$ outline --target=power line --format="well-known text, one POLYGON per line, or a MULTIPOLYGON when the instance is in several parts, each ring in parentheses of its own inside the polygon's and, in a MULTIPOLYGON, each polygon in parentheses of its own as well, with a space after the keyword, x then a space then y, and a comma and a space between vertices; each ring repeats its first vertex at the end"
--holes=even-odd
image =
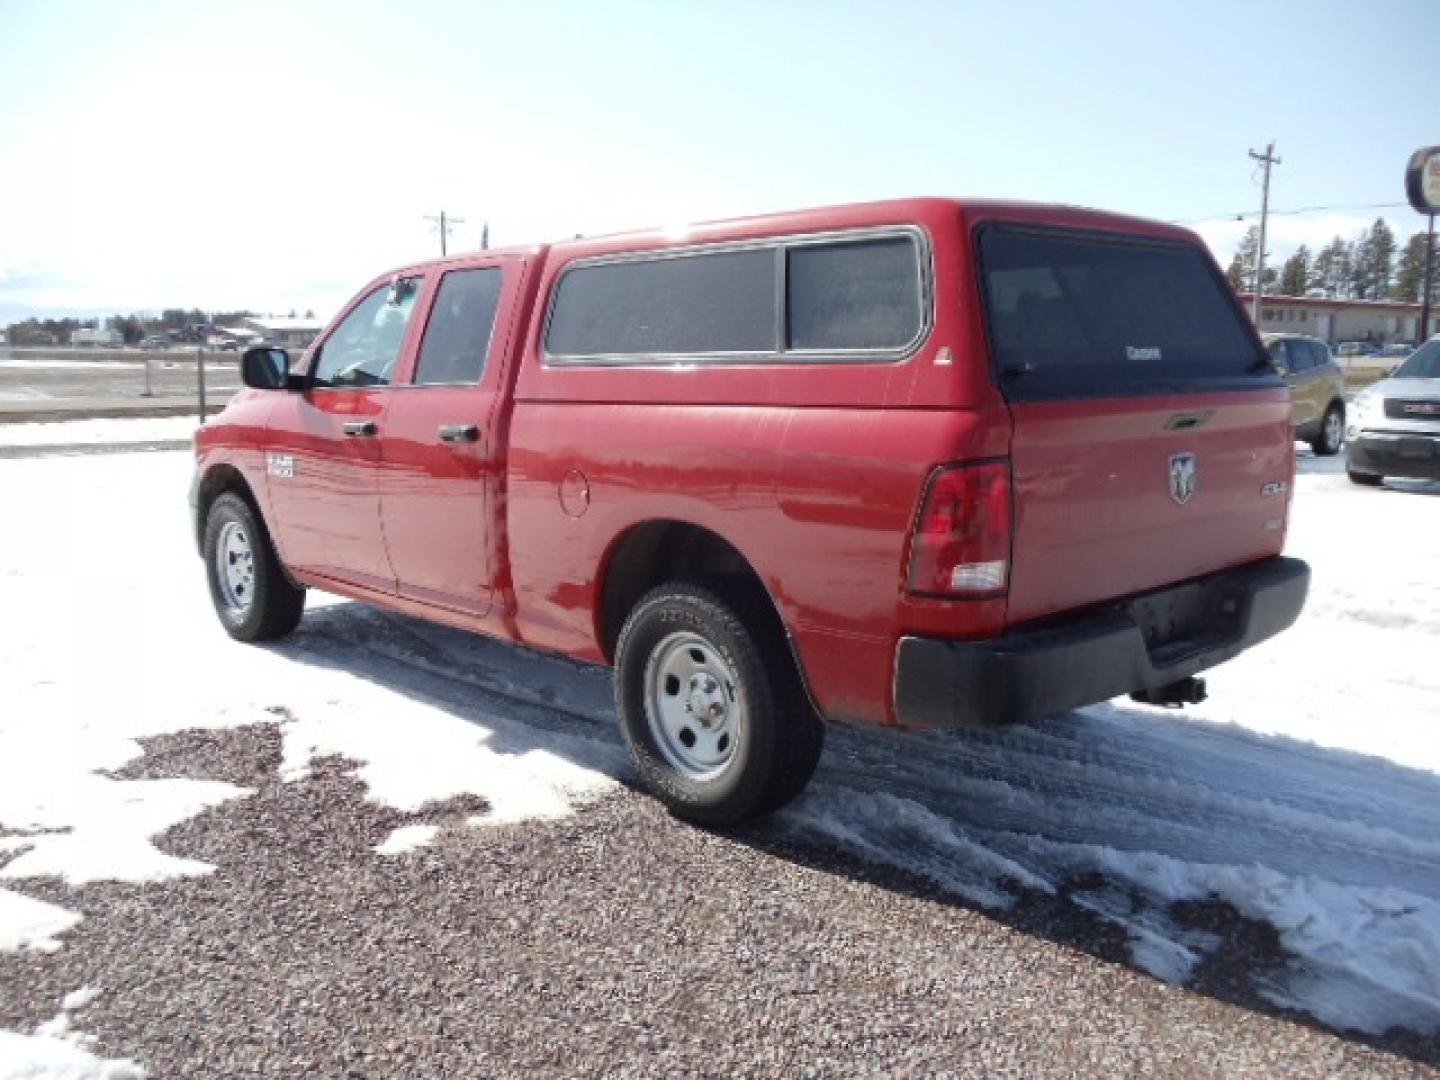
MULTIPOLYGON (((1269 216, 1291 216, 1319 212, 1364 210, 1375 209, 1394 209, 1406 207, 1410 204, 1403 202, 1339 205, 1321 205, 1279 210, 1275 209, 1268 210, 1269 216)), ((1223 220, 1242 220, 1255 216, 1255 211, 1240 211, 1227 214, 1220 214, 1191 219, 1173 220, 1167 223, 1178 225, 1186 225, 1223 220)))

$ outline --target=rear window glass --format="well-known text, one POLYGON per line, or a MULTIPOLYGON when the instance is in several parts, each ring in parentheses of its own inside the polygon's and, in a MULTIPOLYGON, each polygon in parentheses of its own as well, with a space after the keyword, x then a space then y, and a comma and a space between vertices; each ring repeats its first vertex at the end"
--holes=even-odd
POLYGON ((910 238, 895 237, 834 244, 797 246, 787 250, 787 313, 789 348, 800 350, 866 350, 899 349, 913 340, 921 330, 923 315, 918 245, 910 238))
POLYGON ((981 232, 980 249, 992 350, 1006 395, 1022 399, 1168 390, 1253 382, 1273 375, 1235 303, 1202 251, 1190 245, 1107 238, 1061 230, 992 226, 981 232))
POLYGON ((666 355, 775 352, 777 345, 776 257, 773 250, 740 250, 575 267, 564 275, 557 290, 546 341, 548 352, 556 356, 666 355))
POLYGON ((1274 342, 1270 350, 1272 354, 1281 358, 1292 373, 1307 372, 1315 367, 1315 358, 1308 342, 1291 339, 1274 342))

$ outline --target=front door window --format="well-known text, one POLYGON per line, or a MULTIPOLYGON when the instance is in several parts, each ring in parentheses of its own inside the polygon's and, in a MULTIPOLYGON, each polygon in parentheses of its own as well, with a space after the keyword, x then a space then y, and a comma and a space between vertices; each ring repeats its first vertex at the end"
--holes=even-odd
POLYGON ((418 290, 420 278, 407 278, 375 289, 352 310, 323 344, 311 381, 316 388, 365 387, 389 385, 393 378, 418 290))

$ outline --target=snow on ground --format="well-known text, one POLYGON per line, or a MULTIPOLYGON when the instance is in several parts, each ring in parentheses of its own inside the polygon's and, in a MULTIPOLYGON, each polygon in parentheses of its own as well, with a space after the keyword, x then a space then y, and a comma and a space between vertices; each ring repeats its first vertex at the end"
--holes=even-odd
POLYGON ((79 915, 57 906, 0 887, 0 950, 15 951, 26 948, 42 951, 53 951, 61 946, 58 936, 81 920, 79 915))
POLYGON ((82 369, 117 370, 143 370, 145 366, 144 361, 123 360, 83 360, 34 358, 12 355, 0 355, 0 366, 24 368, 28 370, 45 369, 63 370, 82 369))
POLYGON ((102 419, 0 424, 0 447, 15 447, 156 442, 191 439, 199 426, 194 416, 179 417, 102 419))
POLYGON ((375 847, 376 853, 384 855, 396 855, 429 845, 439 833, 438 826, 426 824, 402 826, 394 829, 385 841, 375 847))
POLYGON ((143 1080, 147 1072, 131 1060, 104 1060, 89 1052, 95 1038, 73 1029, 71 1013, 84 1008, 100 996, 98 988, 86 986, 67 994, 61 1004, 61 1010, 54 1018, 39 1025, 32 1035, 0 1030, 0 1080, 143 1080))
MULTIPOLYGON (((1305 458, 1298 481, 1291 549, 1315 570, 1310 608, 1296 629, 1210 674, 1212 700, 1182 714, 1117 702, 1005 731, 917 734, 832 732, 812 790, 778 819, 780 828, 931 879, 984 907, 1006 908, 1019 888, 1049 892, 1075 887, 1074 901, 1129 933, 1137 965, 1182 983, 1220 946, 1220 936, 1186 922, 1184 902, 1216 897, 1274 928, 1289 959, 1263 975, 1265 995, 1340 1028, 1440 1030, 1440 615, 1439 485, 1349 486, 1337 463, 1305 458)), ((164 855, 149 841, 166 826, 244 790, 192 780, 117 780, 112 773, 142 752, 137 738, 189 728, 276 722, 283 734, 285 776, 303 776, 315 757, 337 753, 356 760, 370 798, 418 816, 376 849, 392 859, 435 836, 425 804, 470 793, 490 803, 480 822, 509 823, 567 813, 610 790, 630 768, 614 728, 608 673, 354 604, 313 597, 300 632, 275 648, 232 644, 214 621, 186 522, 187 455, 166 453, 0 461, 10 505, 33 508, 0 530, 0 609, 13 614, 0 625, 0 680, 10 689, 0 731, 0 846, 19 855, 0 869, 0 945, 62 941, 72 913, 11 902, 31 874, 151 880, 206 868, 164 855)))
MULTIPOLYGON (((36 512, 15 517, 0 537, 0 609, 10 614, 0 626, 0 681, 8 690, 0 721, 0 854, 12 856, 0 869, 0 882, 53 874, 75 884, 97 880, 153 881, 210 871, 209 864, 167 856, 151 838, 202 810, 248 792, 229 784, 185 779, 123 780, 113 774, 143 752, 137 739, 180 730, 282 722, 286 775, 302 776, 314 756, 338 754, 357 759, 372 798, 408 812, 463 793, 482 796, 492 809, 475 820, 494 824, 559 815, 611 788, 620 757, 615 746, 576 746, 562 733, 537 739, 506 698, 475 697, 461 716, 428 700, 414 667, 377 681, 372 670, 324 670, 307 661, 303 632, 285 652, 243 647, 228 640, 214 619, 190 532, 186 495, 190 463, 183 453, 0 461, 8 501, 36 512)), ((65 930, 66 914, 25 903, 0 891, 0 944, 49 942, 65 930)), ((609 686, 603 672, 587 673, 585 708, 604 708, 609 686)), ((326 607, 322 598, 311 617, 323 627, 326 607)))
POLYGON ((70 1040, 44 1035, 26 1035, 0 1030, 0 1076, 8 1080, 144 1080, 145 1070, 130 1060, 103 1060, 70 1040))

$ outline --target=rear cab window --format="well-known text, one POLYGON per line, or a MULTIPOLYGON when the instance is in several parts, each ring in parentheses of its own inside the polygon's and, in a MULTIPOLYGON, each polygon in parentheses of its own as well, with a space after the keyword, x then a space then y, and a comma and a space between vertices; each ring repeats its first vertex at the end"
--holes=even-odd
POLYGON ((1275 380, 1274 373, 1222 278, 1203 251, 1189 243, 1048 227, 990 224, 979 229, 978 248, 987 320, 996 375, 1007 398, 1021 400, 1250 388, 1275 380))
POLYGON ((425 327, 413 382, 418 385, 476 385, 483 376, 502 288, 502 270, 497 267, 450 270, 442 276, 433 307, 425 327))

